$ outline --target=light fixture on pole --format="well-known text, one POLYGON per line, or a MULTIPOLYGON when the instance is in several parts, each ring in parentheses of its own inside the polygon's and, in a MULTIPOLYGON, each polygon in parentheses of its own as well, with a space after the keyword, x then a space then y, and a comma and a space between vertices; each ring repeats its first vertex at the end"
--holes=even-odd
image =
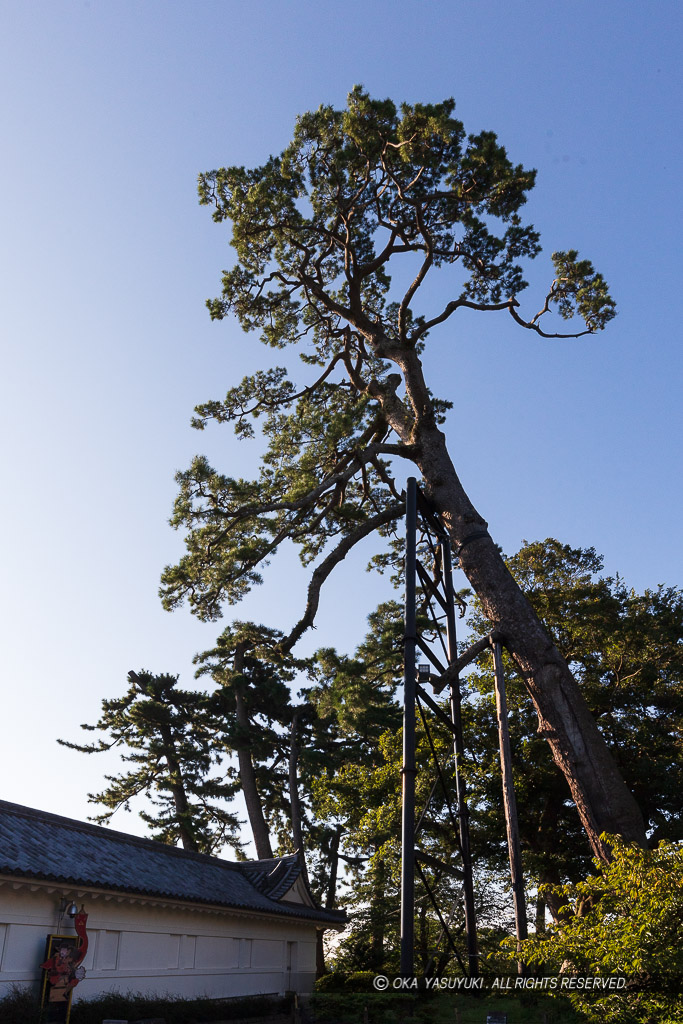
POLYGON ((417 663, 417 679, 420 684, 424 684, 429 682, 431 677, 430 665, 426 663, 417 663))

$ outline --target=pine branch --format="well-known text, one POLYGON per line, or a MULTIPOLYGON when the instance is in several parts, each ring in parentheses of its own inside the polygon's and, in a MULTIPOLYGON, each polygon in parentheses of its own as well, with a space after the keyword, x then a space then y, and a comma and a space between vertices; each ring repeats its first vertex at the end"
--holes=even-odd
POLYGON ((319 603, 321 588, 332 571, 346 556, 356 544, 382 526, 404 514, 404 503, 392 505, 377 515, 369 519, 350 534, 346 535, 314 571, 308 589, 308 597, 305 612, 295 627, 281 645, 283 651, 290 651, 306 630, 313 626, 319 603))

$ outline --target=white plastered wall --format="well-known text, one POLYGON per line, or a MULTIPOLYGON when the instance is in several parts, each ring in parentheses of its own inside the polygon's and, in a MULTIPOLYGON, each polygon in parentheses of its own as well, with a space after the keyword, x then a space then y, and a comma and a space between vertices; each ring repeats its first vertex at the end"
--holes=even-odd
POLYGON ((108 991, 219 997, 310 991, 315 977, 316 928, 314 924, 160 901, 135 900, 122 895, 0 880, 0 996, 13 985, 38 984, 48 933, 75 934, 67 916, 58 930, 60 900, 83 903, 88 914, 89 949, 84 963, 86 977, 75 989, 74 998, 86 998, 108 991))

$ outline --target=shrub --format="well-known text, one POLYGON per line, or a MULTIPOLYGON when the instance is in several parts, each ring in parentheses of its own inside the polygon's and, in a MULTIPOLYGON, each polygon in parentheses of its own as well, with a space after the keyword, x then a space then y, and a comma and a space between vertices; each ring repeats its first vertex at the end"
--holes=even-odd
MULTIPOLYGON (((188 999, 158 995, 145 995, 138 993, 123 994, 111 992, 90 999, 74 1002, 69 1024, 100 1024, 103 1019, 109 1018, 133 1021, 158 1017, 163 1018, 166 1024, 200 1024, 204 1022, 238 1020, 274 1015, 288 1008, 287 1000, 268 997, 252 997, 217 999, 205 998, 188 999)), ((1 1022, 5 1024, 5 1017, 0 1017, 1 1022)))
POLYGON ((13 986, 8 993, 0 999, 0 1021, 4 1024, 30 1024, 38 1020, 39 1010, 39 1000, 35 987, 13 986))
POLYGON ((369 971, 358 971, 352 972, 334 971, 324 975, 315 982, 315 992, 339 992, 362 993, 375 991, 372 982, 377 972, 369 971))
POLYGON ((623 975, 628 979, 624 992, 579 991, 569 994, 575 1006, 589 1014, 589 1018, 612 1024, 679 1024, 682 1018, 681 988, 683 981, 683 845, 663 841, 655 850, 646 850, 625 843, 617 837, 603 836, 612 846, 613 858, 609 865, 594 861, 600 873, 582 882, 553 888, 563 904, 559 923, 542 935, 536 935, 523 943, 523 956, 527 963, 538 965, 546 973, 567 971, 580 975, 623 975))

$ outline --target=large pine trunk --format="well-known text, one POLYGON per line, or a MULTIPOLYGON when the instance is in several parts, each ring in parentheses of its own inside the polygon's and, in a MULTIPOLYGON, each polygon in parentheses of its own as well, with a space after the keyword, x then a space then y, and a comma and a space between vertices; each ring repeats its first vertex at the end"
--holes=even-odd
MULTIPOLYGON (((256 775, 249 745, 240 745, 237 750, 240 780, 258 859, 271 859, 273 855, 268 828, 266 823, 260 796, 257 789, 256 775)), ((243 683, 235 679, 234 689, 236 717, 243 735, 248 736, 252 727, 245 701, 243 683)), ((235 652, 234 669, 236 674, 241 674, 244 666, 245 644, 239 644, 235 652)))
POLYGON ((471 503, 460 482, 446 447, 445 437, 433 422, 420 425, 417 463, 424 479, 427 493, 445 522, 465 573, 494 629, 502 633, 518 671, 524 681, 538 714, 540 733, 548 740, 555 761, 565 776, 593 850, 602 859, 609 858, 609 851, 599 839, 601 832, 613 833, 644 846, 646 841, 643 819, 635 800, 624 782, 571 672, 530 604, 511 575, 487 530, 487 524, 471 503))
POLYGON ((237 751, 240 779, 241 785, 258 859, 271 859, 273 855, 268 829, 265 820, 256 782, 256 778, 253 763, 250 752, 246 747, 240 747, 237 751))
POLYGON ((192 817, 183 779, 181 767, 175 752, 175 748, 171 729, 167 726, 161 726, 160 730, 164 746, 163 751, 169 769, 170 787, 177 815, 178 831, 184 849, 194 852, 198 851, 198 845, 192 829, 192 817))

